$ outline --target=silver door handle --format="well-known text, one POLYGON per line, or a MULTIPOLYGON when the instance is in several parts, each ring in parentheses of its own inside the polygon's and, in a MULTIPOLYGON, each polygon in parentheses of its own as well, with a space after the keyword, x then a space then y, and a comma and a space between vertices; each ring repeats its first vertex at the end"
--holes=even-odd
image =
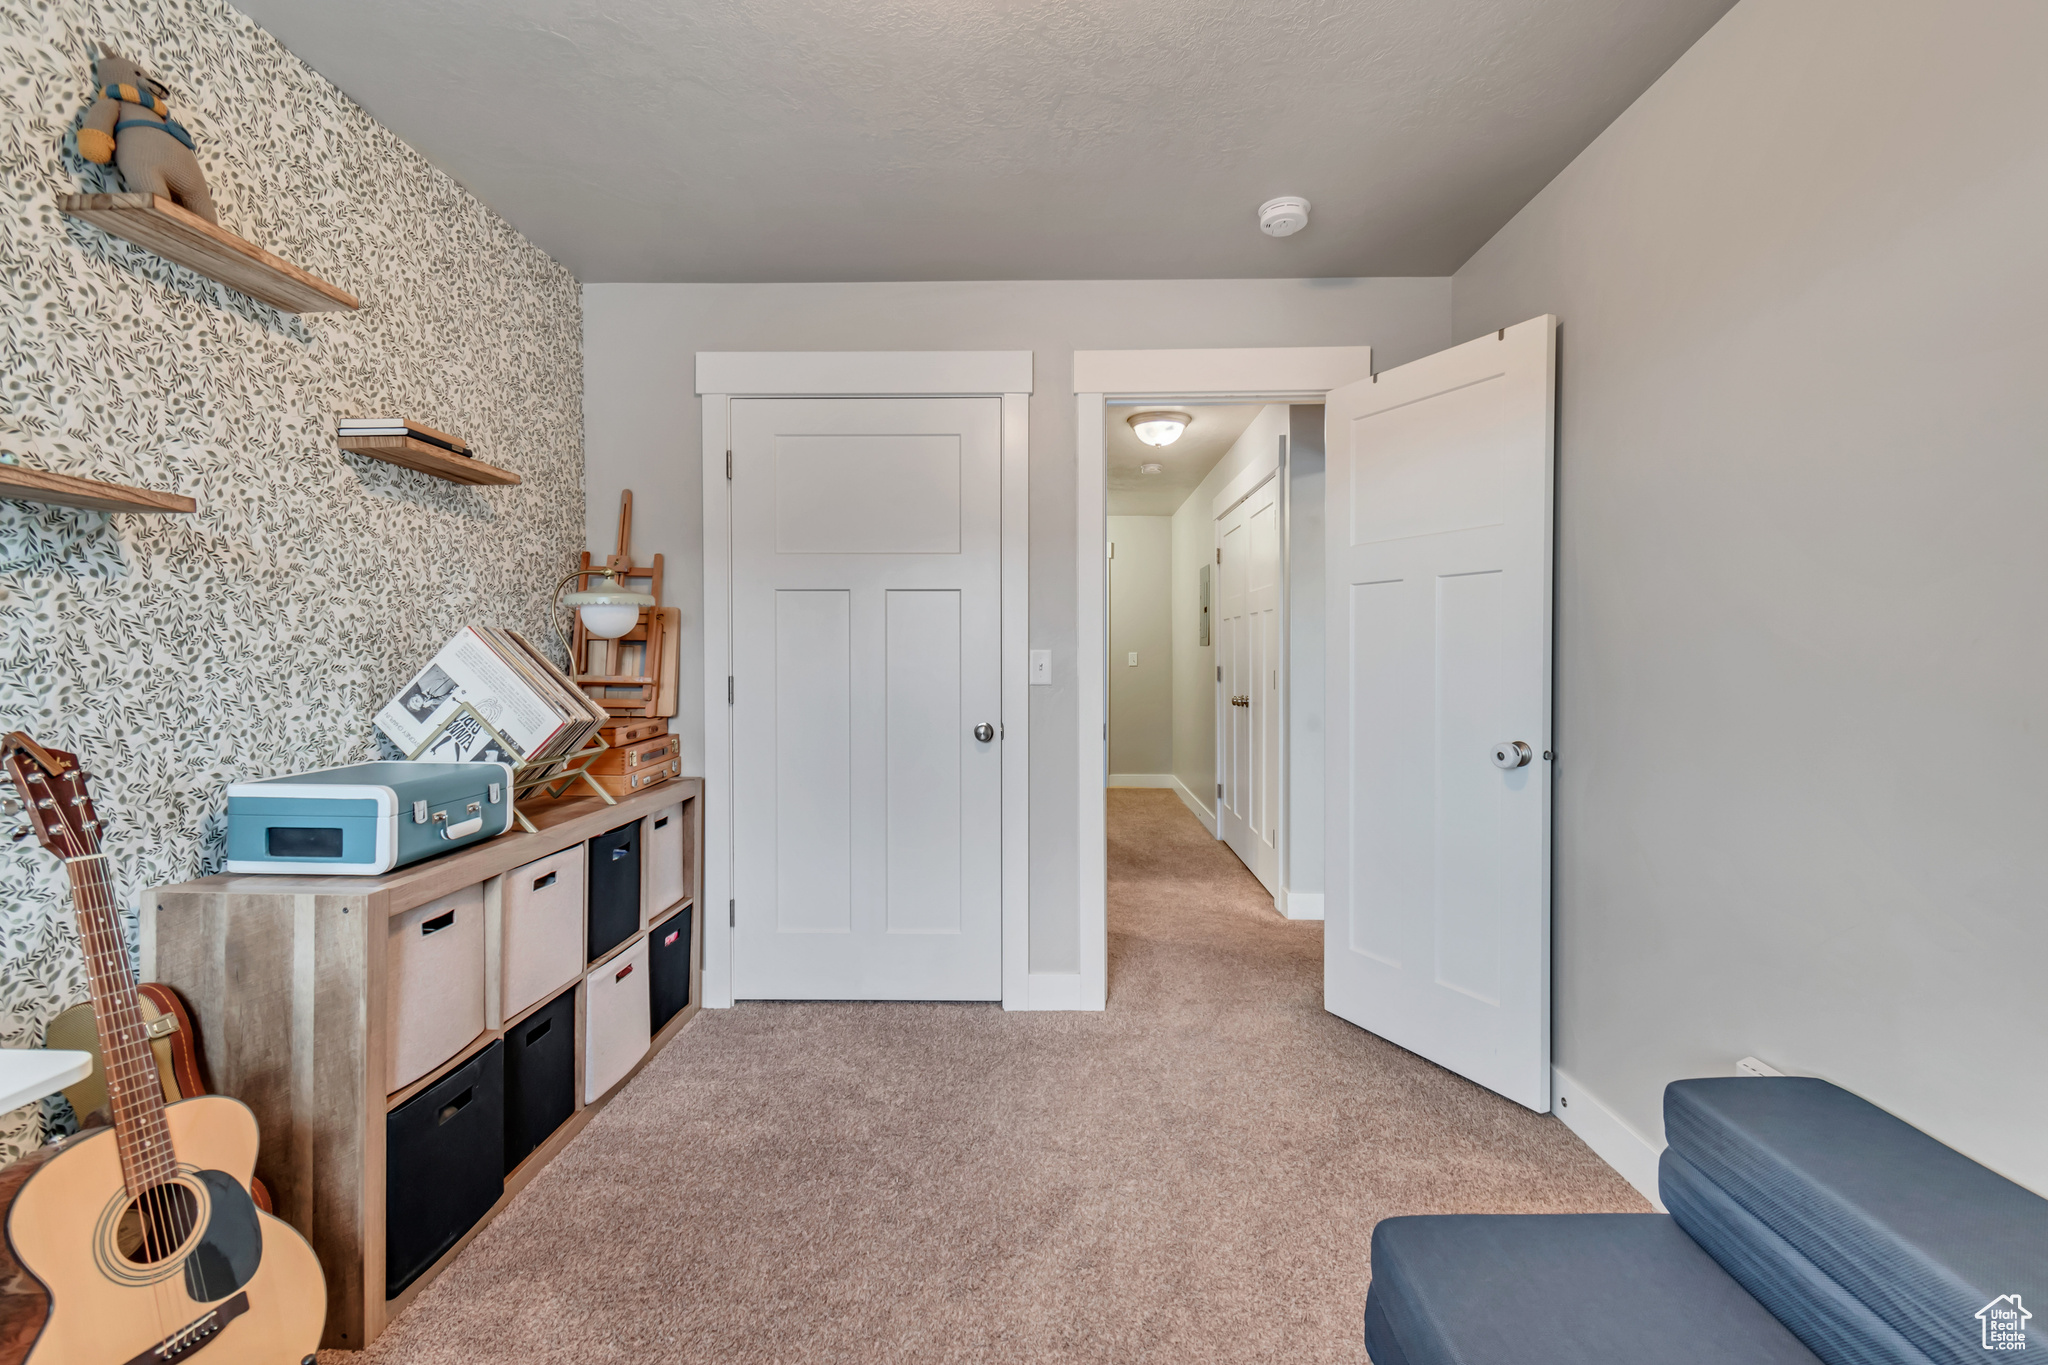
POLYGON ((973 732, 975 738, 979 741, 985 743, 992 741, 996 733, 994 727, 988 723, 984 722, 977 725, 973 732))
POLYGON ((1501 743, 1492 751, 1492 762, 1499 768, 1506 770, 1516 769, 1529 764, 1534 756, 1531 747, 1522 741, 1517 740, 1501 743))

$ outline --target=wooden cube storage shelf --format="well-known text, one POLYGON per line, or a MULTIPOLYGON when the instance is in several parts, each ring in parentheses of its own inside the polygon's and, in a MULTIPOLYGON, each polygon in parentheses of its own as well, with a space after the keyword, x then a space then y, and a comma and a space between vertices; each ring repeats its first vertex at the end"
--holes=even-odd
POLYGON ((356 310, 361 304, 355 296, 208 222, 166 198, 144 193, 69 194, 58 197, 61 211, 276 308, 291 313, 356 310))
MULTIPOLYGON (((143 978, 171 984, 185 996, 200 1028, 215 1088, 250 1105, 262 1131, 257 1170, 273 1193, 278 1214, 308 1237, 321 1259, 328 1286, 327 1348, 359 1349, 367 1345, 696 1013, 701 998, 702 914, 692 914, 691 1004, 655 1034, 647 1057, 597 1101, 578 1104, 573 1116, 506 1176, 502 1195, 490 1211, 398 1296, 385 1299, 385 1149, 387 1112, 436 1083, 566 989, 576 988, 577 1053, 583 1050, 585 964, 517 1016, 492 1024, 428 1073, 395 1092, 387 1085, 387 925, 393 918, 682 802, 689 836, 684 895, 659 918, 692 903, 701 882, 702 780, 682 777, 607 806, 594 798, 546 805, 534 813, 537 833, 513 833, 375 878, 220 875, 144 893, 141 937, 143 978)), ((645 940, 636 934, 618 946, 620 953, 645 940)))

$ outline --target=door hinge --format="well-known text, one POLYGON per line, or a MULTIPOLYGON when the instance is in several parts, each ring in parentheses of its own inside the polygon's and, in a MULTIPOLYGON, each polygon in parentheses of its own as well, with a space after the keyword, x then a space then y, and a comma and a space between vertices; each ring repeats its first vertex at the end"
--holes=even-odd
POLYGON ((1221 550, 1219 546, 1215 551, 1216 559, 1216 563, 1220 565, 1221 559, 1221 550))
POLYGON ((1216 784, 1216 796, 1220 799, 1223 794, 1223 786, 1220 782, 1216 784))
POLYGON ((733 675, 728 675, 727 699, 729 706, 734 704, 735 700, 735 692, 733 675))
POLYGON ((729 914, 728 921, 729 928, 736 928, 736 899, 734 900, 729 900, 728 907, 729 914))
POLYGON ((733 477, 733 453, 729 448, 725 453, 725 478, 730 481, 733 477))
POLYGON ((1220 684, 1223 680, 1223 671, 1219 663, 1216 667, 1216 681, 1220 684))

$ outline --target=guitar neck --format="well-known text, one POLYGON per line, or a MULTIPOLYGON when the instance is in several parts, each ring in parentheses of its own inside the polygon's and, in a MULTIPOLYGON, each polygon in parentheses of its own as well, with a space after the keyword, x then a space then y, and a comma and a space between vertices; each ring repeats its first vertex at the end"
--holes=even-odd
POLYGON ((147 1036, 105 855, 98 851, 66 861, 86 964, 125 1185, 133 1197, 175 1175, 176 1163, 165 1118, 161 1083, 147 1036))

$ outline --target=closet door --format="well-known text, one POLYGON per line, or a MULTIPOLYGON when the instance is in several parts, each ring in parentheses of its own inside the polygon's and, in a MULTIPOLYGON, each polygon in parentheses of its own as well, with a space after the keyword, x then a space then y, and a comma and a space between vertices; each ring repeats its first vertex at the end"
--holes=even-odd
POLYGON ((1219 603, 1217 657, 1223 676, 1219 691, 1218 755, 1223 791, 1219 807, 1221 837, 1271 894, 1277 894, 1280 799, 1279 766, 1280 724, 1279 695, 1281 581, 1279 483, 1276 471, 1217 519, 1219 603))
POLYGON ((833 398, 732 401, 734 896, 736 998, 991 1000, 1001 999, 1000 399, 833 398))

